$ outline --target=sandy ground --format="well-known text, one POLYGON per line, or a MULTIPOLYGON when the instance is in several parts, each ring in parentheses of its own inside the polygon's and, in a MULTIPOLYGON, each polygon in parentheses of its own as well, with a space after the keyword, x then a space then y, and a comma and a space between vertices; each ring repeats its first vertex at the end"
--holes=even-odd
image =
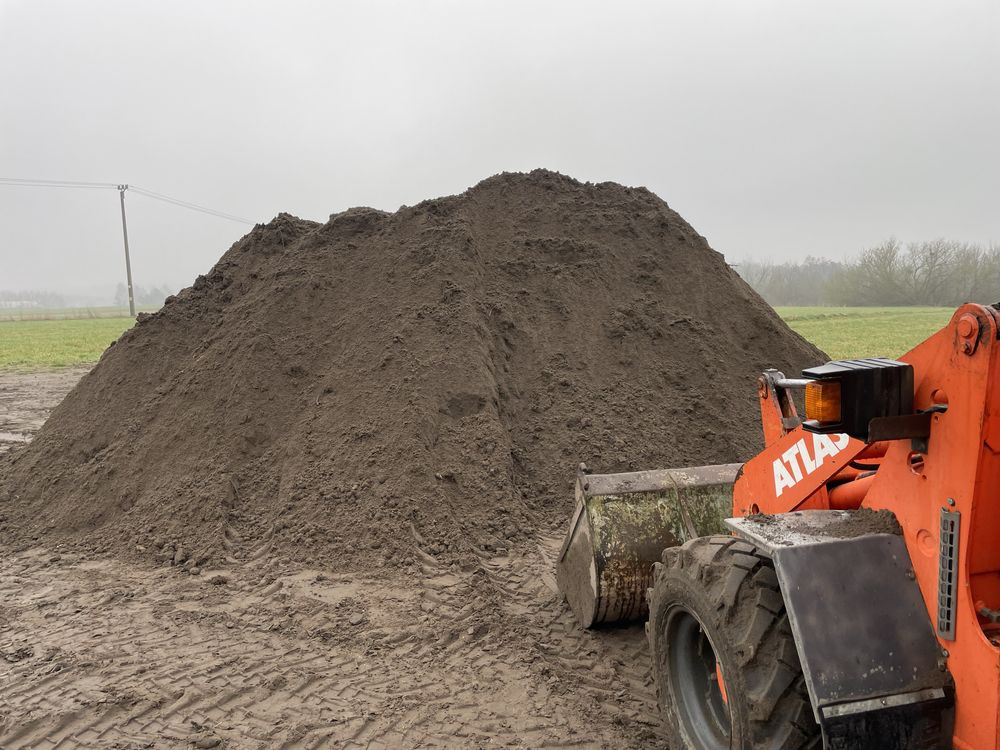
MULTIPOLYGON (((579 630, 556 593, 552 569, 560 538, 554 528, 531 543, 462 568, 445 568, 427 556, 419 581, 341 575, 333 571, 288 566, 269 554, 267 542, 244 559, 231 558, 226 567, 190 575, 171 565, 140 566, 48 548, 0 549, 0 748, 158 748, 635 747, 662 744, 642 626, 591 633, 579 630), (501 599, 511 624, 501 629, 475 617, 483 599, 501 599)), ((0 376, 0 452, 28 439, 83 370, 0 376)))
POLYGON ((41 427, 51 410, 90 368, 77 367, 34 373, 0 373, 0 453, 4 453, 15 445, 28 441, 31 435, 41 427))

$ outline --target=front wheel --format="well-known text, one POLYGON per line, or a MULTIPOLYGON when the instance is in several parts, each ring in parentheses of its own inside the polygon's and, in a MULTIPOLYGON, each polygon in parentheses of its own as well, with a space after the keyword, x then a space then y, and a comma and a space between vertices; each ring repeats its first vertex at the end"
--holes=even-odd
POLYGON ((665 549, 661 564, 655 565, 654 586, 648 591, 650 618, 647 627, 660 706, 672 746, 676 750, 796 750, 821 747, 821 732, 814 719, 774 569, 769 559, 758 554, 751 544, 726 535, 693 539, 682 546, 665 549))

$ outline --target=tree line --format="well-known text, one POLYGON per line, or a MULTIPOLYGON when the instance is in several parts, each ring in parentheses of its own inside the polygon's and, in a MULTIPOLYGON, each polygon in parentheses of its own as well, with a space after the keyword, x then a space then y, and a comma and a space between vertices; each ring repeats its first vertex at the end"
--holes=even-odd
POLYGON ((772 263, 750 260, 736 265, 736 271, 771 305, 901 306, 905 305, 956 306, 969 301, 988 303, 1000 301, 1000 245, 991 244, 987 246, 942 239, 904 244, 892 237, 878 246, 867 249, 854 259, 840 262, 810 256, 799 262, 772 263))
MULTIPOLYGON (((173 293, 167 286, 160 287, 155 285, 148 288, 138 285, 133 285, 133 292, 134 301, 137 306, 143 306, 150 307, 162 305, 166 297, 173 293)), ((117 286, 114 299, 115 306, 122 307, 128 307, 128 291, 127 286, 123 283, 119 283, 117 286)))
POLYGON ((36 290, 6 290, 0 289, 0 307, 7 308, 34 307, 55 308, 64 306, 64 299, 62 295, 48 291, 36 290))
MULTIPOLYGON (((46 290, 28 290, 0 289, 0 308, 38 308, 55 309, 76 306, 88 306, 93 303, 100 305, 111 304, 118 307, 128 307, 127 286, 123 283, 118 283, 113 299, 105 297, 106 302, 95 296, 85 302, 71 297, 68 301, 63 294, 46 290)), ((168 285, 145 287, 136 284, 133 289, 135 304, 145 307, 157 307, 163 304, 166 297, 173 293, 168 285)))

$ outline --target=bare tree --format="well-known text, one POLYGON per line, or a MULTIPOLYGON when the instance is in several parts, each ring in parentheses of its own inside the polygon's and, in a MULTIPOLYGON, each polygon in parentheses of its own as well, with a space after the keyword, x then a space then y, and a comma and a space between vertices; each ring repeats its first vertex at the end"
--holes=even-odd
POLYGON ((831 304, 855 306, 899 306, 908 305, 953 306, 969 301, 991 303, 1000 301, 1000 246, 991 245, 987 247, 940 238, 928 241, 910 243, 904 247, 896 238, 891 237, 883 243, 865 250, 854 260, 842 263, 811 257, 800 263, 775 264, 766 262, 747 261, 738 265, 737 269, 746 281, 771 305, 798 305, 831 304))

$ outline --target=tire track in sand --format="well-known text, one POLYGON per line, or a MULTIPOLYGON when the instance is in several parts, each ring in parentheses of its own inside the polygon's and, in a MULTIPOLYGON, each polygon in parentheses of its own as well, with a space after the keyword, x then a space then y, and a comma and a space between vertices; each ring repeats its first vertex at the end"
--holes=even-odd
POLYGON ((197 742, 235 748, 526 747, 632 747, 656 737, 656 721, 641 628, 595 634, 580 631, 552 591, 551 564, 557 540, 545 537, 537 547, 489 558, 465 570, 446 569, 428 557, 417 580, 373 580, 300 569, 283 570, 266 558, 193 577, 171 567, 151 568, 66 555, 59 559, 44 550, 0 551, 0 598, 4 603, 0 641, 0 748, 186 748, 197 742), (213 576, 226 576, 226 584, 212 585, 213 576))

